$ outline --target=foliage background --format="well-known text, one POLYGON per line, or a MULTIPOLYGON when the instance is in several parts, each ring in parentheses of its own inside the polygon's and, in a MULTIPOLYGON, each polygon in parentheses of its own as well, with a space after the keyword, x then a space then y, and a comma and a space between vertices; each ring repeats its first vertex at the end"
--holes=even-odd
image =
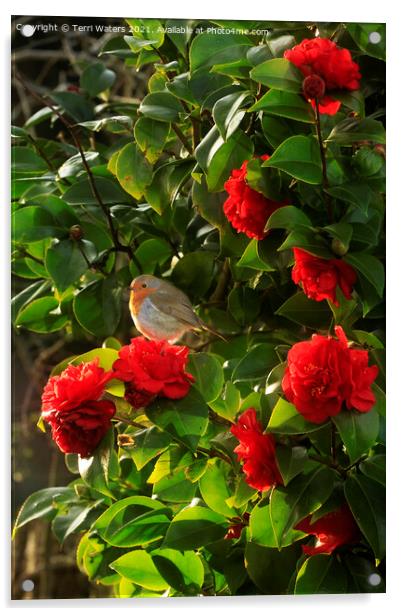
MULTIPOLYGON (((243 264, 249 268, 239 268, 233 265, 241 256, 249 243, 246 237, 234 234, 222 218, 216 219, 217 206, 223 202, 219 192, 222 188, 224 176, 252 155, 252 147, 247 132, 252 135, 257 153, 262 154, 277 148, 287 131, 306 132, 311 131, 307 123, 301 123, 300 119, 305 120, 306 107, 300 104, 299 109, 294 112, 291 121, 278 120, 278 134, 268 136, 264 131, 264 122, 257 127, 257 114, 251 115, 252 121, 247 125, 241 105, 236 109, 229 130, 235 130, 234 147, 229 156, 225 154, 208 173, 209 188, 214 192, 208 194, 204 185, 198 183, 205 164, 202 147, 196 156, 199 167, 195 171, 186 159, 173 164, 173 173, 160 172, 161 177, 152 191, 152 184, 147 186, 150 176, 149 160, 145 162, 137 149, 134 153, 131 146, 126 150, 130 161, 134 155, 143 172, 143 187, 128 183, 123 158, 121 172, 112 165, 112 171, 116 171, 121 184, 142 204, 142 187, 148 203, 152 203, 152 208, 132 208, 134 202, 127 193, 118 192, 118 184, 114 181, 114 191, 110 196, 111 203, 122 202, 112 208, 118 224, 121 237, 135 247, 133 260, 128 266, 126 254, 113 254, 110 238, 100 231, 96 232, 99 226, 99 206, 95 203, 88 186, 83 181, 78 197, 70 196, 73 206, 85 203, 85 211, 98 218, 95 222, 88 220, 85 227, 82 218, 64 220, 60 231, 50 234, 60 238, 59 248, 53 251, 55 260, 52 265, 50 257, 46 257, 47 272, 43 272, 41 262, 45 250, 49 249, 48 240, 29 236, 32 220, 22 221, 18 228, 23 229, 22 237, 17 238, 17 251, 15 255, 16 291, 25 289, 27 281, 39 280, 39 284, 17 301, 16 312, 17 324, 24 328, 21 335, 16 337, 17 365, 16 374, 20 373, 20 366, 26 370, 30 383, 21 405, 16 400, 16 409, 24 409, 24 415, 16 424, 15 438, 16 443, 23 439, 26 456, 18 456, 15 477, 24 488, 16 491, 18 505, 27 492, 33 492, 32 478, 27 475, 30 464, 23 461, 35 454, 28 444, 33 437, 32 418, 38 407, 38 393, 51 365, 69 355, 78 355, 99 344, 105 337, 113 335, 123 341, 128 341, 127 332, 133 329, 127 312, 124 308, 124 289, 132 276, 138 271, 134 260, 139 259, 141 267, 150 267, 157 275, 167 270, 169 261, 180 249, 185 253, 197 253, 173 271, 172 277, 175 282, 189 293, 195 303, 199 303, 202 316, 237 341, 231 344, 232 356, 225 356, 225 351, 220 342, 213 343, 209 350, 218 354, 229 362, 237 358, 256 345, 270 345, 256 348, 254 359, 258 360, 275 346, 277 350, 272 354, 273 360, 272 369, 277 365, 277 351, 285 358, 288 345, 305 338, 314 330, 327 327, 335 320, 343 325, 345 329, 372 332, 381 339, 383 311, 380 304, 381 286, 381 275, 359 279, 362 286, 366 285, 353 305, 343 306, 340 311, 333 314, 325 305, 309 303, 300 292, 292 304, 283 308, 286 298, 294 296, 296 290, 288 279, 289 252, 275 262, 276 271, 271 274, 272 258, 272 246, 278 247, 284 240, 283 231, 275 231, 264 244, 268 252, 256 254, 254 245, 250 245, 250 252, 243 257, 243 264), (57 300, 61 302, 61 314, 52 315, 55 304, 43 302, 35 304, 33 312, 23 313, 24 309, 33 301, 47 295, 49 286, 43 288, 41 278, 47 278, 50 272, 57 289, 57 300), (73 287, 78 283, 79 271, 84 274, 82 292, 87 286, 94 291, 80 294, 85 299, 82 310, 74 297, 73 287), (193 218, 189 205, 187 180, 191 181, 189 172, 193 172, 193 200, 204 219, 197 217, 193 218), (68 236, 67 229, 78 223, 84 227, 84 239, 76 241, 68 236), (253 332, 253 325, 257 317, 262 321, 266 333, 253 332), (237 125, 240 121, 246 133, 236 141, 237 125), (233 288, 229 297, 229 315, 225 301, 225 292, 228 286, 233 288), (72 257, 74 265, 72 273, 63 266, 72 257), (135 238, 127 234, 134 224, 137 231, 135 238), (168 204, 174 202, 174 216, 169 215, 168 204), (218 258, 215 262, 210 254, 218 254, 220 240, 221 249, 218 258), (38 330, 46 334, 45 341, 36 335, 38 330), (166 203, 158 202, 162 190, 166 203), (95 307, 102 310, 100 315, 92 313, 95 307), (206 221, 218 229, 219 233, 204 222, 206 221), (150 255, 156 259, 150 266, 150 255), (91 270, 87 266, 88 258, 91 262, 91 270), (268 331, 275 328, 274 336, 268 331), (158 214, 165 208, 162 218, 158 214), (279 315, 272 315, 279 308, 279 315), (107 276, 103 282, 103 275, 106 271, 107 276), (204 285, 200 286, 200 277, 204 285), (36 333, 27 333, 27 329, 36 333), (295 122, 294 113, 298 114, 295 122)), ((103 102, 98 110, 99 118, 110 113, 127 116, 125 120, 109 121, 105 131, 96 132, 97 126, 87 124, 82 134, 87 150, 100 149, 100 160, 90 161, 97 178, 111 179, 104 161, 113 161, 112 153, 132 141, 128 118, 136 118, 135 109, 146 93, 146 83, 152 71, 147 58, 145 63, 137 73, 129 65, 138 63, 138 55, 126 54, 108 55, 105 64, 117 73, 117 78, 112 88, 113 93, 110 99, 103 102), (123 59, 128 57, 128 68, 123 68, 123 59)), ((47 64, 43 63, 43 57, 28 44, 16 49, 15 59, 20 72, 28 82, 31 71, 36 73, 35 54, 41 66, 38 76, 35 80, 36 85, 43 83, 43 93, 61 86, 62 91, 68 87, 80 85, 79 76, 83 87, 82 74, 86 62, 93 64, 97 52, 106 41, 93 40, 89 37, 68 35, 60 40, 59 36, 46 40, 46 46, 54 46, 48 54, 47 64)), ((381 193, 383 179, 382 168, 374 171, 370 164, 378 165, 378 157, 370 161, 371 153, 366 156, 360 155, 360 169, 363 178, 357 178, 356 185, 350 189, 350 179, 334 163, 333 178, 334 186, 349 184, 349 193, 335 194, 339 212, 346 208, 353 211, 350 221, 354 227, 355 250, 382 257, 382 202, 373 200, 373 216, 361 211, 361 202, 367 202, 367 185, 371 191, 381 193), (368 236, 368 226, 372 231, 373 241, 368 245, 363 242, 368 236), (367 218, 372 222, 367 225, 367 218)), ((38 145, 51 165, 59 166, 68 156, 75 153, 63 134, 64 127, 56 122, 51 128, 48 121, 31 124, 29 131, 36 141, 36 147, 30 149, 38 154, 38 145), (57 136, 59 140, 57 146, 54 140, 56 129, 60 131, 57 136)), ((364 53, 359 59, 363 74, 370 76, 365 85, 366 105, 365 111, 367 115, 374 113, 373 120, 382 117, 383 77, 382 62, 364 53)), ((169 66, 164 69, 159 68, 152 80, 152 90, 160 101, 159 88, 164 87, 165 75, 174 83, 172 88, 176 95, 183 96, 186 105, 191 103, 192 93, 186 90, 185 80, 175 77, 176 66, 169 66)), ((22 160, 16 159, 17 165, 16 172, 31 176, 32 182, 31 198, 35 199, 35 192, 40 185, 39 195, 47 181, 42 184, 36 179, 38 171, 46 174, 53 169, 37 168, 37 158, 26 159, 22 151, 22 160)), ((342 145, 359 141, 363 147, 382 141, 382 131, 376 123, 358 137, 348 134, 348 127, 338 136, 338 143, 342 145)), ((317 194, 317 188, 308 181, 299 185, 299 197, 301 203, 312 209, 315 222, 320 223, 319 202, 322 195, 317 194)), ((15 124, 21 125, 21 113, 27 121, 37 106, 37 101, 21 91, 21 84, 17 81, 15 85, 19 105, 15 109, 15 124)), ((214 101, 210 101, 204 116, 184 121, 184 133, 195 127, 196 141, 200 141, 212 121, 211 114, 214 101)), ((238 388, 245 398, 267 373, 267 366, 264 362, 262 370, 240 377, 238 388)), ((172 95, 164 98, 158 113, 171 114, 161 120, 173 120, 181 126, 179 113, 184 113, 172 95)), ((225 95, 231 92, 233 80, 241 80, 251 68, 240 65, 230 67, 226 82, 219 72, 216 78, 222 80, 225 95)), ((69 182, 78 180, 82 170, 79 162, 66 171, 64 186, 60 183, 58 187, 64 194, 70 189, 69 182)), ((84 123, 93 121, 93 109, 82 101, 80 105, 72 112, 79 115, 74 118, 84 123)), ((312 30, 302 31, 308 25, 296 26, 292 24, 283 24, 284 34, 291 30, 299 41, 312 30)), ((166 135, 165 151, 171 149, 180 157, 177 134, 171 132, 166 135)), ((51 471, 50 483, 63 484, 64 469, 58 468, 59 476, 54 480, 57 453, 52 455, 55 461, 51 471)), ((349 111, 362 113, 361 100, 351 97, 344 102, 349 105, 349 111)), ((289 186, 289 176, 277 171, 276 178, 282 190, 287 191, 289 186)), ((226 118, 228 110, 224 108, 221 117, 215 108, 215 121, 227 137, 227 128, 219 117, 226 118)), ((337 24, 321 24, 320 31, 331 33, 336 30, 337 24)), ((325 242, 318 241, 318 250, 328 256, 328 236, 325 242)), ((381 354, 381 348, 371 349, 378 362, 381 354)), ((71 100, 59 98, 55 94, 57 103, 67 105, 71 100)), ((357 44, 348 37, 346 46, 354 48, 357 44)), ((44 438, 39 435, 36 439, 43 451, 44 438)), ((92 96, 99 105, 99 92, 91 91, 92 96)), ((194 144, 189 143, 187 136, 184 148, 192 149, 194 144)), ((157 119, 156 126, 164 135, 164 124, 160 125, 157 119)), ((160 53, 151 59, 161 64, 160 53)), ((49 225, 54 228, 54 223, 44 220, 42 226, 49 225)), ((274 46, 275 54, 281 56, 281 49, 274 46)), ((318 238, 306 238, 310 245, 318 238)), ((328 122, 327 135, 333 129, 328 122)), ((27 138, 20 134, 16 137, 23 140, 27 138)), ((50 231, 42 231, 47 238, 50 231)), ((264 409, 267 417, 271 409, 264 409)), ((102 184, 103 189, 107 186, 111 189, 111 185, 102 184)), ((88 83, 92 84, 95 80, 90 78, 88 83)), ((202 85, 202 97, 206 93, 202 85)), ((44 480, 42 474, 37 482, 44 480)), ((107 83, 108 76, 102 74, 107 83)), ((214 82, 213 91, 218 87, 214 82)), ((254 360, 253 369, 258 365, 254 360)), ((345 242, 345 237, 341 236, 341 241, 345 242)), ((242 102, 248 102, 245 96, 242 102)), ((102 190, 102 199, 106 193, 102 190)), ((23 190, 19 185, 16 190, 23 190)), ((257 403, 255 395, 253 401, 257 403)))

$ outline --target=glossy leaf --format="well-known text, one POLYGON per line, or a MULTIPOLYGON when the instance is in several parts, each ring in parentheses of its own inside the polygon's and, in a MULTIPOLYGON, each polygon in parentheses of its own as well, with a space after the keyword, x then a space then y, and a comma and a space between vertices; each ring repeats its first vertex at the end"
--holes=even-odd
POLYGON ((283 58, 277 58, 261 63, 251 70, 250 75, 252 79, 273 89, 296 93, 300 92, 302 87, 303 75, 297 67, 289 61, 283 58))
POLYGON ((205 431, 208 423, 208 407, 199 393, 192 387, 186 397, 179 400, 158 399, 146 408, 146 413, 149 419, 161 429, 170 434, 173 438, 192 450, 196 449, 199 439, 205 431))
POLYGON ((375 409, 366 413, 362 413, 351 410, 344 410, 336 416, 333 419, 350 458, 351 464, 355 461, 375 443, 379 432, 379 417, 375 409))
POLYGON ((347 501, 356 521, 369 544, 373 550, 376 558, 382 559, 385 553, 385 490, 379 483, 361 475, 355 475, 349 477, 346 481, 344 489, 347 501))
POLYGON ((268 161, 263 162, 263 166, 272 166, 280 169, 295 178, 310 184, 320 184, 322 181, 322 170, 320 154, 318 143, 312 137, 299 136, 291 137, 282 143, 275 151, 268 161))
POLYGON ((174 517, 168 530, 164 541, 163 546, 179 550, 188 550, 195 549, 202 545, 207 545, 220 539, 224 536, 227 530, 227 522, 225 517, 205 507, 195 506, 185 508, 174 517))

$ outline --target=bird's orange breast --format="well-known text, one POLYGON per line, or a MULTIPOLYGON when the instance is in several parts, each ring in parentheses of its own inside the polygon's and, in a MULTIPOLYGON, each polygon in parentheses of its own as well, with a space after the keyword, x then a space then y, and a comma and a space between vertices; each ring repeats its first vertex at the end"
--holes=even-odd
POLYGON ((132 315, 136 316, 138 315, 144 300, 147 297, 151 294, 157 291, 158 289, 146 288, 141 290, 132 291, 130 295, 129 305, 130 311, 132 315))

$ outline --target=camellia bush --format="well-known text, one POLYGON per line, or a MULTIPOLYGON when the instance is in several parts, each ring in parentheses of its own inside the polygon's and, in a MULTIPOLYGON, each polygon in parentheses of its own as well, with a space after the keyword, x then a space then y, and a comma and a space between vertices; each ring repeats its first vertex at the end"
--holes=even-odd
MULTIPOLYGON (((26 330, 84 342, 88 351, 56 365, 43 391, 39 426, 60 450, 72 475, 70 485, 41 490, 29 496, 19 512, 14 532, 35 518, 46 517, 60 543, 77 534, 77 568, 117 597, 385 592, 385 539, 384 266, 384 204, 385 180, 384 85, 385 29, 381 24, 275 23, 127 19, 127 34, 109 39, 94 62, 81 67, 80 82, 63 91, 39 92, 16 73, 20 86, 37 102, 38 110, 24 127, 13 127, 13 273, 26 282, 13 301, 13 322, 22 337, 26 330), (129 286, 142 273, 171 283, 187 296, 206 329, 198 333, 190 331, 175 342, 163 340, 163 319, 175 317, 179 329, 192 326, 180 310, 181 295, 158 296, 160 320, 146 337, 129 324, 129 286), (127 72, 142 71, 149 77, 143 99, 114 97, 115 73, 107 66, 111 56, 117 57, 127 72), (46 122, 55 139, 38 139, 29 128, 46 122)), ((132 291, 130 308, 142 328, 141 304, 159 291, 132 291)))

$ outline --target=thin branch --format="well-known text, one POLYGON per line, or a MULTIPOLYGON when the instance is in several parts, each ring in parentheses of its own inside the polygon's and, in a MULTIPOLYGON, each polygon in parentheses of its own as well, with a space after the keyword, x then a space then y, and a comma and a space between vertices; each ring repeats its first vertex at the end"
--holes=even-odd
POLYGON ((198 447, 196 451, 207 455, 210 457, 216 457, 220 458, 226 462, 231 465, 233 465, 233 463, 229 456, 215 449, 209 449, 211 450, 202 447, 198 447))
POLYGON ((39 102, 49 107, 57 116, 69 132, 79 152, 84 167, 87 174, 91 189, 95 199, 102 210, 107 220, 114 244, 117 250, 127 253, 132 260, 134 257, 133 252, 130 246, 123 245, 119 240, 117 230, 115 229, 110 209, 104 204, 97 188, 93 174, 87 161, 75 127, 70 123, 53 103, 49 99, 47 95, 43 96, 34 91, 22 78, 17 72, 15 77, 31 95, 35 99, 39 102))
POLYGON ((135 427, 139 429, 147 429, 147 426, 142 424, 138 422, 136 422, 126 417, 115 415, 114 414, 114 419, 115 419, 120 422, 125 423, 128 425, 135 427))
POLYGON ((174 123, 172 123, 172 127, 174 131, 183 145, 190 155, 194 154, 188 141, 186 137, 179 127, 174 123))
POLYGON ((320 154, 322 163, 323 185, 324 191, 324 198, 326 203, 329 221, 330 223, 334 222, 332 201, 329 195, 325 192, 329 187, 329 183, 327 173, 327 165, 325 152, 325 148, 323 143, 321 125, 319 107, 319 103, 318 99, 315 99, 315 118, 316 132, 318 140, 320 150, 320 154))

